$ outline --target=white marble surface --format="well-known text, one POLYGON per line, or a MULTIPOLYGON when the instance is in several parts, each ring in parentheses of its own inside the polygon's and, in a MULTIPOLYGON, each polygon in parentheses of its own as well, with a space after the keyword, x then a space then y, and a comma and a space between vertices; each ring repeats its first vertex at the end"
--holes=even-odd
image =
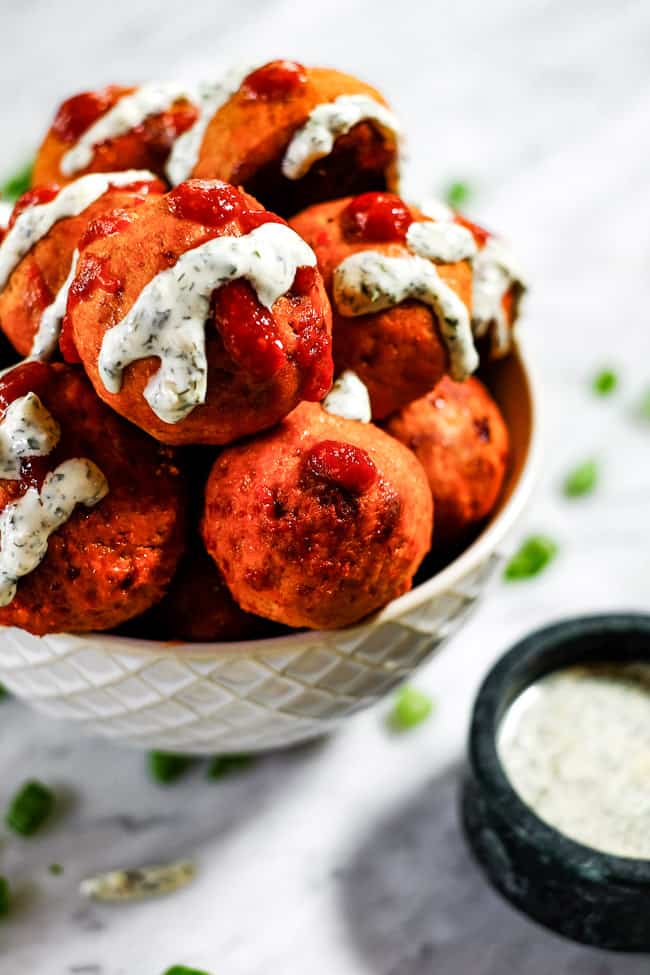
POLYGON ((411 134, 407 183, 415 192, 435 192, 450 179, 465 178, 477 189, 473 212, 515 240, 535 285, 526 310, 526 330, 543 382, 546 427, 544 472, 523 530, 549 531, 562 545, 557 563, 536 582, 508 587, 499 582, 485 606, 446 651, 421 672, 418 682, 438 699, 437 717, 405 738, 390 738, 383 727, 383 707, 359 717, 332 741, 288 755, 266 758, 242 777, 210 785, 198 773, 167 791, 146 782, 141 756, 98 741, 80 740, 66 727, 36 717, 14 701, 0 708, 0 807, 25 775, 42 776, 69 797, 48 831, 29 843, 6 836, 0 846, 0 870, 10 875, 19 895, 13 919, 0 927, 0 971, 48 975, 156 975, 181 960, 217 975, 304 975, 467 975, 635 975, 648 970, 648 960, 590 952, 553 937, 519 917, 489 891, 466 853, 456 820, 457 766, 462 757, 470 703, 483 673, 508 644, 538 624, 578 612, 619 608, 647 609, 650 599, 650 424, 639 421, 635 407, 650 383, 650 59, 650 7, 645 0, 511 0, 388 4, 385 0, 189 2, 114 0, 109 4, 0 0, 0 93, 3 165, 8 169, 33 149, 58 99, 76 89, 104 82, 204 72, 241 57, 289 56, 344 67, 378 83, 393 101, 411 134), (196 884, 168 900, 120 909, 84 904, 77 895, 78 879, 97 869, 178 855, 196 856, 200 871, 196 884), (567 467, 594 454, 603 462, 603 480, 595 497, 571 504, 557 488, 567 467), (588 392, 589 376, 604 362, 621 370, 621 393, 601 402, 588 392), (65 864, 62 878, 47 874, 53 860, 65 864))

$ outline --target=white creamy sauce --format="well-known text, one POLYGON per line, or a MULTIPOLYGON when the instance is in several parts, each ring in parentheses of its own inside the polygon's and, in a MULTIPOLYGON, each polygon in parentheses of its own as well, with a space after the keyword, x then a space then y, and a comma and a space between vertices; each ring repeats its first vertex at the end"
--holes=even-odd
POLYGON ((205 402, 207 387, 207 363, 205 351, 205 323, 209 316, 210 300, 213 291, 226 283, 243 278, 251 284, 261 304, 270 309, 276 300, 290 289, 298 267, 317 265, 313 250, 293 231, 283 224, 267 223, 240 237, 230 236, 217 237, 183 254, 174 266, 161 272, 147 284, 124 319, 105 333, 98 361, 100 376, 107 390, 115 394, 120 391, 123 369, 134 361, 152 356, 160 358, 160 368, 145 387, 144 396, 154 413, 166 423, 179 423, 198 405, 205 402))
POLYGON ((431 307, 438 318, 440 329, 448 351, 452 378, 458 381, 466 379, 478 366, 478 357, 474 345, 468 310, 459 297, 441 278, 432 262, 417 255, 389 256, 378 251, 368 250, 350 255, 335 269, 333 283, 333 296, 340 314, 352 317, 376 312, 393 307, 408 299, 418 300, 431 307))
POLYGON ((159 114, 167 110, 178 100, 196 101, 196 95, 186 84, 172 82, 146 84, 138 88, 132 93, 121 97, 114 106, 96 120, 80 137, 73 147, 65 153, 61 161, 61 170, 65 176, 71 176, 90 165, 97 145, 131 131, 151 116, 159 114))
POLYGON ((582 844, 610 854, 650 859, 650 664, 640 663, 570 667, 546 676, 522 693, 510 708, 502 722, 498 737, 499 758, 511 783, 522 800, 545 822, 582 844))
POLYGON ((21 462, 23 458, 48 455, 59 441, 60 433, 59 426, 36 394, 30 392, 9 404, 0 425, 0 478, 18 480, 21 475, 21 462))
POLYGON ((416 204, 417 208, 426 216, 438 221, 454 221, 454 211, 443 201, 437 198, 429 197, 416 204))
POLYGON ((345 370, 334 383, 331 390, 322 402, 322 407, 329 413, 340 417, 365 423, 371 422, 372 416, 370 399, 367 388, 357 374, 351 370, 345 370))
POLYGON ((4 201, 0 200, 0 229, 5 229, 8 225, 11 215, 13 208, 12 204, 4 201))
POLYGON ((201 83, 198 87, 197 96, 199 116, 193 126, 176 139, 166 165, 166 174, 170 183, 174 186, 189 178, 198 160, 200 149, 208 124, 216 113, 239 89, 243 81, 252 70, 250 66, 233 67, 220 81, 201 83))
POLYGON ((510 334, 507 320, 502 303, 503 296, 514 286, 517 290, 516 301, 526 286, 523 278, 508 247, 500 240, 490 236, 483 248, 479 250, 473 262, 473 312, 472 319, 475 334, 480 337, 492 328, 493 351, 497 355, 502 355, 508 352, 510 345, 510 334))
POLYGON ((30 359, 48 360, 55 353, 67 304, 68 293, 75 276, 79 253, 75 250, 68 275, 64 283, 58 292, 54 300, 44 311, 39 322, 38 328, 34 336, 30 353, 30 359))
POLYGON ((32 487, 18 500, 6 506, 0 514, 0 606, 5 606, 12 601, 16 593, 18 580, 36 569, 46 554, 50 535, 68 521, 77 503, 91 508, 104 498, 109 490, 107 481, 100 469, 88 459, 69 459, 60 464, 46 476, 40 491, 32 487))
POLYGON ((46 236, 54 225, 60 220, 78 215, 103 195, 112 186, 117 187, 155 178, 149 171, 129 170, 121 172, 89 174, 80 178, 61 189, 51 202, 33 205, 20 213, 15 223, 0 244, 0 289, 4 288, 12 272, 20 261, 40 239, 46 236))
POLYGON ((366 120, 374 122, 376 126, 394 138, 399 138, 401 128, 395 115, 387 108, 368 95, 341 95, 332 102, 322 104, 313 109, 304 125, 295 132, 287 148, 282 163, 282 173, 287 179, 296 180, 304 176, 316 161, 329 155, 332 151, 336 139, 350 131, 355 125, 366 120))
POLYGON ((467 228, 453 222, 429 221, 415 221, 408 228, 406 239, 407 247, 414 253, 422 257, 441 263, 452 263, 473 258, 477 252, 477 247, 473 236, 467 228))

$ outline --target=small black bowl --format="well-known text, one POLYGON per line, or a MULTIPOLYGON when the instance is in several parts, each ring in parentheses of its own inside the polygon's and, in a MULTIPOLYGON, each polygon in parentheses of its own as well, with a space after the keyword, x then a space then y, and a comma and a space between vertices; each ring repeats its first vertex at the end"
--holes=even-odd
POLYGON ((476 698, 469 735, 468 762, 462 789, 462 818, 469 844, 492 885, 519 909, 545 926, 576 941, 601 948, 640 952, 650 952, 650 861, 609 855, 574 841, 539 819, 514 791, 497 756, 497 735, 502 717, 521 692, 547 673, 579 663, 650 661, 650 614, 610 614, 573 619, 541 629, 521 641, 501 658, 487 676, 476 698))

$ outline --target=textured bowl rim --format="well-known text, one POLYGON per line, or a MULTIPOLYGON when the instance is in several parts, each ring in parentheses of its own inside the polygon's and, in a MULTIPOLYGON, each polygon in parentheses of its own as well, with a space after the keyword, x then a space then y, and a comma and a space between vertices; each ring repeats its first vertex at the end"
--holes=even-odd
POLYGON ((361 622, 341 629, 312 630, 241 641, 192 643, 181 641, 158 641, 99 632, 84 634, 52 634, 44 638, 50 641, 65 640, 67 646, 72 640, 86 643, 95 640, 106 649, 117 653, 177 657, 199 659, 280 653, 284 650, 294 652, 337 639, 341 642, 358 640, 364 631, 396 620, 413 611, 423 604, 451 589, 495 551, 523 512, 533 489, 539 462, 541 439, 539 412, 539 384, 519 337, 513 353, 519 361, 527 388, 530 416, 530 434, 521 471, 510 496, 497 516, 465 550, 446 567, 361 622))

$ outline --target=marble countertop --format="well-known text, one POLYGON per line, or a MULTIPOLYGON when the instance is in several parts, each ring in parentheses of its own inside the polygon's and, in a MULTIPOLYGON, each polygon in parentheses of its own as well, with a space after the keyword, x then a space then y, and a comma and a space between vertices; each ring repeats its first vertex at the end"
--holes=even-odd
POLYGON ((391 737, 384 726, 385 704, 352 720, 340 734, 323 743, 261 760, 247 773, 211 785, 200 768, 172 788, 148 783, 142 756, 100 741, 80 739, 72 728, 36 716, 14 701, 0 706, 0 807, 26 775, 43 777, 65 797, 56 819, 40 837, 28 842, 5 836, 0 843, 0 872, 10 875, 18 898, 12 919, 0 926, 0 970, 41 975, 157 975, 179 961, 219 975, 333 975, 467 975, 642 975, 649 960, 588 951, 554 937, 520 917, 489 890, 466 851, 456 816, 458 778, 472 698, 485 671, 503 650, 533 627, 571 614, 617 608, 647 610, 650 602, 650 422, 641 420, 637 406, 650 385, 650 60, 650 5, 634 0, 541 0, 389 5, 385 0, 191 2, 180 7, 165 0, 115 0, 101 8, 87 3, 3 0, 0 6, 2 170, 29 157, 60 97, 103 82, 175 75, 211 75, 229 61, 286 56, 343 67, 379 84, 403 117, 410 136, 406 183, 413 193, 436 193, 451 180, 466 179, 475 191, 469 210, 514 240, 533 281, 524 327, 544 392, 545 463, 536 495, 520 532, 543 530, 558 540, 561 554, 536 582, 495 586, 485 604, 447 649, 420 672, 416 682, 438 702, 435 717, 407 736, 391 737), (78 880, 98 869, 189 855, 198 861, 197 883, 166 900, 119 908, 87 904, 77 896, 78 880), (603 467, 597 494, 578 503, 564 500, 559 486, 568 467, 594 455, 603 467), (620 392, 607 400, 593 397, 588 384, 595 369, 612 364, 621 374, 620 392), (62 877, 47 873, 51 862, 64 864, 62 877))

